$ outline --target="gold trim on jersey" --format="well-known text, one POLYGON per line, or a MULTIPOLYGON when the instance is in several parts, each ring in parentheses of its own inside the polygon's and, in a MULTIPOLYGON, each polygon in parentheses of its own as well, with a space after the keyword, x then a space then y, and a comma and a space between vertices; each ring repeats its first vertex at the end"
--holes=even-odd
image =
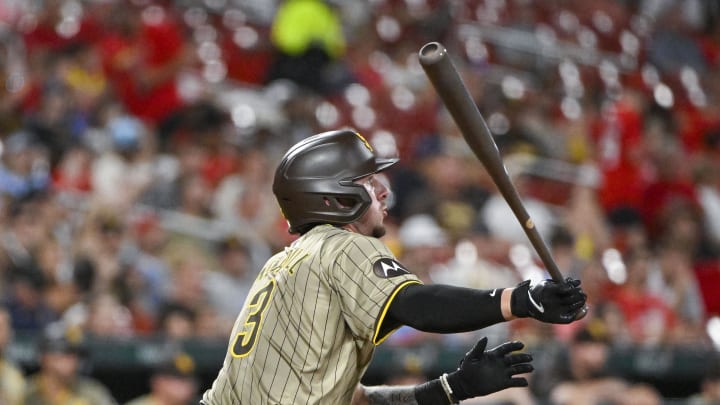
POLYGON ((247 305, 248 314, 245 319, 244 324, 240 332, 236 333, 233 342, 230 346, 230 353, 235 358, 241 358, 249 355, 256 344, 256 340, 263 323, 265 310, 267 309, 276 286, 276 282, 274 278, 270 278, 268 283, 261 289, 257 291, 247 305))
POLYGON ((391 330, 390 330, 381 337, 379 336, 380 334, 381 327, 390 305, 400 290, 411 284, 423 284, 417 280, 409 280, 397 286, 386 302, 381 313, 381 315, 377 322, 375 332, 373 338, 373 344, 376 346, 380 344, 390 336, 394 332, 399 328, 399 326, 391 330))

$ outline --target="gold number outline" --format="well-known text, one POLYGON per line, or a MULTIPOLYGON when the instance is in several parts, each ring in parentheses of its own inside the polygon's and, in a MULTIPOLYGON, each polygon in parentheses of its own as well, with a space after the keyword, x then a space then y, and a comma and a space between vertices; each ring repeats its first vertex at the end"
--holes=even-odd
POLYGON ((264 319, 263 315, 266 310, 274 292, 276 283, 272 277, 266 286, 257 291, 248 304, 250 311, 245 320, 242 331, 237 333, 231 346, 231 353, 234 358, 240 358, 248 356, 251 352, 255 345, 257 337, 262 325, 264 319))

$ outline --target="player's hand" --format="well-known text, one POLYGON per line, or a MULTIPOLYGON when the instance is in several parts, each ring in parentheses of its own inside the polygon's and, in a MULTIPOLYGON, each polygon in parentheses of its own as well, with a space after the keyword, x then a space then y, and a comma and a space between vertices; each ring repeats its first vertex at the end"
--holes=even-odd
POLYGON ((448 375, 447 379, 456 400, 462 400, 478 396, 487 395, 511 387, 524 387, 529 385, 525 377, 515 377, 515 375, 532 372, 534 367, 530 364, 532 355, 524 353, 511 353, 524 348, 523 343, 516 341, 506 342, 492 349, 486 351, 487 339, 485 336, 469 351, 461 361, 458 370, 448 375))
POLYGON ((531 285, 529 280, 522 282, 513 290, 511 298, 511 310, 513 315, 520 317, 531 317, 543 322, 565 324, 581 318, 586 310, 586 295, 580 286, 580 280, 568 278, 562 284, 551 280, 544 280, 537 284, 531 285))

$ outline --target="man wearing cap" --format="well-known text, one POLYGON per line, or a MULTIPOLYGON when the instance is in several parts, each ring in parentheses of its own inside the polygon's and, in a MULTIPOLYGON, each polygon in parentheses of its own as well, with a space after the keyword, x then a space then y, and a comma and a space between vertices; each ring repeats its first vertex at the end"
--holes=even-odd
POLYGON ((125 405, 185 405, 198 402, 194 401, 197 391, 197 383, 195 377, 195 365, 193 359, 188 355, 184 353, 178 353, 159 363, 155 369, 151 378, 150 385, 150 392, 144 395, 130 401, 125 405))
POLYGON ((248 249, 247 242, 234 235, 228 235, 219 242, 217 247, 219 267, 216 271, 210 272, 207 276, 204 283, 210 305, 216 310, 222 319, 231 328, 237 314, 242 308, 246 297, 258 272, 252 268, 250 253, 248 249))
POLYGON ((82 333, 79 329, 67 328, 58 322, 48 325, 40 340, 38 348, 39 364, 39 371, 31 377, 25 395, 23 404, 28 405, 113 405, 118 404, 105 386, 93 379, 80 374, 81 363, 85 353, 82 333))

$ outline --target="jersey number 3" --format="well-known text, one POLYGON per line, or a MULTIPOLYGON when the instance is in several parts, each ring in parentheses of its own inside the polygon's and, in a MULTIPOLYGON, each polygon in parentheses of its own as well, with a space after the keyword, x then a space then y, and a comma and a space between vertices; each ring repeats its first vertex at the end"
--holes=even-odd
POLYGON ((238 333, 235 337, 231 350, 234 357, 243 357, 248 355, 252 350, 256 341, 258 333, 262 325, 263 315, 268 306, 275 286, 275 280, 271 279, 263 288, 256 292, 248 304, 249 313, 244 324, 243 331, 238 333))

